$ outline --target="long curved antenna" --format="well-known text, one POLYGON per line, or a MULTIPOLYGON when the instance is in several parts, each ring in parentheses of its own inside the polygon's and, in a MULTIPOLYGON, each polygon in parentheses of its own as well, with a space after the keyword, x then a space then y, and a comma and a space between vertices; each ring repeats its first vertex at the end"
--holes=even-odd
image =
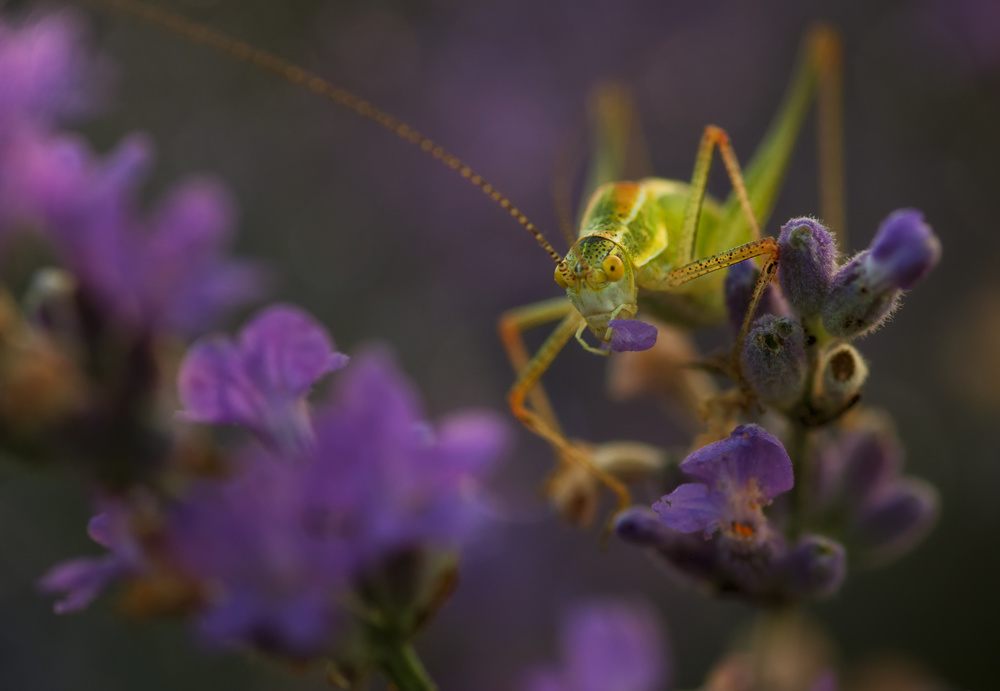
POLYGON ((324 96, 364 118, 374 122, 424 151, 458 173, 507 211, 534 236, 536 240, 556 262, 561 272, 569 278, 568 270, 563 259, 528 218, 501 193, 467 165, 429 138, 402 121, 352 93, 293 63, 247 43, 163 9, 139 0, 75 0, 80 3, 116 12, 165 29, 198 44, 205 45, 240 61, 248 63, 276 74, 290 82, 299 84, 319 95, 324 96))

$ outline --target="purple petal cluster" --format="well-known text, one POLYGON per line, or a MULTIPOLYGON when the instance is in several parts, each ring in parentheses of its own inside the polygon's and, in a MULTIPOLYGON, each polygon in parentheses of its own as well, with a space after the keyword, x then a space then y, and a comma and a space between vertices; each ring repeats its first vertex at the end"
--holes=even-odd
POLYGON ((0 180, 0 232, 7 236, 14 227, 30 226, 38 228, 76 279, 84 299, 111 323, 144 333, 158 331, 191 335, 202 331, 227 310, 261 296, 262 274, 257 266, 224 258, 224 252, 232 237, 235 212, 229 193, 218 181, 194 177, 174 187, 150 214, 138 211, 137 192, 152 162, 152 146, 144 136, 127 136, 108 156, 99 156, 79 137, 56 128, 62 120, 92 108, 103 68, 86 53, 80 29, 71 13, 50 14, 17 28, 0 24, 0 180))
POLYGON ((199 584, 203 595, 195 617, 205 639, 214 644, 241 644, 298 658, 326 652, 351 611, 343 606, 359 582, 397 555, 417 550, 450 549, 464 539, 477 522, 476 493, 478 484, 497 459, 505 443, 505 428, 494 415, 472 412, 455 415, 434 426, 426 422, 415 391, 386 352, 376 349, 355 358, 338 376, 332 398, 310 415, 305 399, 316 380, 346 364, 346 357, 334 351, 332 339, 305 312, 291 306, 274 306, 258 314, 234 340, 216 338, 194 345, 181 369, 180 386, 186 417, 208 423, 241 425, 266 443, 243 449, 233 476, 223 481, 200 481, 162 509, 159 562, 170 564, 180 578, 199 584), (302 436, 305 425, 309 443, 284 443, 302 436))
POLYGON ((758 425, 743 425, 735 429, 728 438, 703 447, 690 454, 680 465, 680 469, 697 481, 681 485, 652 506, 667 527, 686 533, 702 531, 708 536, 719 530, 731 539, 755 542, 765 539, 768 528, 762 509, 776 496, 791 489, 794 483, 790 459, 779 441, 758 425))
POLYGON ((185 409, 181 415, 191 421, 222 425, 240 425, 251 430, 266 443, 279 449, 292 450, 306 448, 311 444, 312 432, 305 400, 312 386, 323 376, 344 366, 348 357, 334 350, 334 345, 324 328, 305 312, 293 306, 277 305, 263 310, 233 339, 220 336, 200 341, 190 348, 180 368, 178 379, 179 398, 185 409))
POLYGON ((783 601, 796 598, 828 596, 837 590, 845 574, 846 554, 841 544, 821 536, 804 535, 790 544, 764 514, 762 509, 793 486, 792 468, 787 454, 778 440, 755 424, 737 427, 729 438, 696 450, 679 467, 697 482, 683 484, 653 505, 653 511, 638 507, 625 511, 617 520, 616 531, 624 540, 649 548, 679 575, 717 592, 736 594, 757 601, 783 601))
POLYGON ((657 691, 669 687, 670 664, 660 624, 648 609, 631 603, 609 601, 592 603, 575 608, 564 620, 560 636, 561 660, 558 666, 539 667, 528 674, 523 687, 527 691, 657 691))
POLYGON ((137 211, 137 192, 152 162, 152 145, 144 136, 131 135, 104 159, 98 157, 82 141, 69 137, 56 138, 35 150, 31 159, 24 162, 23 195, 41 221, 44 234, 78 282, 82 293, 116 324, 146 332, 164 331, 196 335, 229 310, 261 295, 262 272, 255 264, 228 259, 223 254, 234 233, 235 206, 227 189, 220 182, 206 177, 193 177, 173 187, 148 215, 137 211))

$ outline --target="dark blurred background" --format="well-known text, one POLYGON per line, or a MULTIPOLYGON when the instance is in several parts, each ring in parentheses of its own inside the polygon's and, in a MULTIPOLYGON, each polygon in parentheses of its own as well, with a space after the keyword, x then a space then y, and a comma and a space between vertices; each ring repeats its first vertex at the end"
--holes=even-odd
MULTIPOLYGON (((700 131, 707 122, 726 127, 744 163, 755 148, 784 90, 805 28, 819 19, 839 27, 844 41, 848 216, 852 249, 864 248, 882 219, 898 207, 920 207, 943 241, 944 261, 909 297, 891 324, 859 344, 872 369, 866 401, 893 412, 907 448, 907 471, 932 481, 943 493, 942 521, 919 549, 881 570, 853 573, 839 596, 813 609, 835 637, 845 668, 876 656, 901 656, 963 690, 995 687, 1000 539, 1000 236, 996 210, 1000 173, 1000 7, 990 0, 921 0, 910 2, 645 2, 382 0, 265 2, 261 0, 161 0, 161 4, 303 64, 370 99, 439 141, 503 191, 562 249, 550 188, 563 150, 576 146, 590 90, 604 80, 624 82, 635 95, 656 174, 688 180, 700 131)), ((502 410, 512 375, 495 334, 495 319, 505 309, 556 295, 551 261, 510 218, 457 176, 375 126, 272 76, 122 17, 85 12, 96 46, 117 65, 114 95, 103 114, 80 127, 102 152, 129 130, 148 130, 158 143, 159 162, 148 190, 150 199, 185 174, 210 171, 232 185, 243 211, 237 251, 270 262, 278 279, 275 298, 303 304, 329 326, 340 348, 350 352, 373 340, 389 341, 424 393, 432 418, 467 405, 502 410)), ((743 605, 709 600, 670 581, 637 550, 616 543, 600 550, 597 538, 566 527, 547 513, 535 489, 552 460, 543 443, 521 431, 495 489, 496 524, 469 550, 460 590, 418 647, 444 690, 513 690, 524 666, 554 657, 557 619, 575 600, 617 594, 654 602, 670 631, 678 688, 693 687, 754 613, 743 605)), ((136 625, 117 618, 107 598, 77 616, 56 617, 32 584, 54 561, 98 550, 85 538, 88 496, 73 478, 5 475, 0 486, 0 689, 323 689, 322 682, 262 661, 202 652, 182 625, 136 625)), ((685 427, 651 401, 614 405, 603 392, 606 363, 571 345, 545 380, 570 433, 596 440, 635 438, 670 447, 687 443, 685 427)), ((813 125, 808 123, 768 233, 792 216, 818 213, 813 125)), ((729 192, 722 175, 712 179, 717 195, 729 192)))

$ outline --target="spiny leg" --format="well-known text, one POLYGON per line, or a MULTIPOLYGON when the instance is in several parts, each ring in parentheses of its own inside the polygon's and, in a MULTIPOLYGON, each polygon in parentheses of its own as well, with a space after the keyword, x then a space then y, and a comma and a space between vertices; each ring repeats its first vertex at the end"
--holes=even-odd
MULTIPOLYGON (((816 25, 805 35, 798 62, 798 66, 767 131, 743 170, 743 178, 755 217, 762 228, 767 226, 786 175, 788 164, 813 100, 818 101, 816 110, 820 198, 820 214, 827 226, 839 236, 841 249, 845 248, 846 226, 844 207, 843 136, 841 105, 842 61, 840 40, 835 30, 825 25, 816 25)), ((726 201, 706 254, 747 241, 749 230, 744 222, 745 214, 737 195, 733 194, 726 201)))
POLYGON ((777 241, 770 237, 765 237, 690 263, 665 273, 654 281, 644 282, 645 285, 654 290, 672 290, 696 278, 758 256, 766 256, 762 269, 754 288, 749 307, 737 336, 730 362, 730 369, 742 386, 742 378, 739 372, 739 353, 753 320, 757 308, 770 281, 777 269, 780 253, 777 241))
POLYGON ((625 485, 615 477, 591 463, 587 455, 565 437, 550 404, 539 383, 541 377, 561 350, 577 330, 582 318, 564 298, 510 311, 501 317, 500 328, 505 347, 519 376, 508 394, 508 402, 515 417, 530 430, 548 441, 556 453, 561 465, 571 464, 582 469, 608 487, 617 497, 619 511, 631 505, 631 497, 625 485), (565 314, 555 330, 545 341, 534 356, 529 361, 521 335, 524 330, 556 319, 565 314), (525 404, 530 399, 531 409, 525 404))
POLYGON ((688 200, 685 211, 678 251, 678 261, 684 265, 694 261, 698 223, 705 194, 714 148, 718 147, 735 194, 741 206, 745 219, 749 225, 752 239, 757 240, 761 237, 758 225, 753 212, 737 159, 726 132, 718 127, 711 125, 705 127, 698 150, 688 200))
MULTIPOLYGON (((520 375, 528 366, 531 358, 522 337, 523 332, 545 324, 565 318, 573 309, 572 305, 564 296, 508 310, 503 313, 498 320, 498 328, 502 342, 516 375, 520 375)), ((539 381, 530 390, 527 397, 534 411, 552 429, 562 435, 560 425, 542 385, 539 381)))

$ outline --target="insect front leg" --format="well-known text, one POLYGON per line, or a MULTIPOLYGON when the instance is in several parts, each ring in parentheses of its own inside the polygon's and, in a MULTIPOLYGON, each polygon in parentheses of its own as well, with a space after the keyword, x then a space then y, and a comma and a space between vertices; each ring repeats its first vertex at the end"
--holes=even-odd
POLYGON ((508 402, 515 417, 530 430, 548 441, 557 455, 559 466, 548 482, 548 493, 556 502, 568 520, 583 525, 590 523, 596 510, 597 500, 590 488, 594 478, 602 483, 616 495, 619 511, 631 505, 631 496, 624 483, 592 462, 592 447, 567 439, 540 383, 541 377, 565 345, 576 332, 583 319, 564 297, 508 311, 498 320, 501 338, 518 378, 508 394, 508 402), (522 336, 524 331, 561 318, 559 324, 530 360, 522 336))
POLYGON ((676 289, 688 282, 697 278, 755 257, 765 257, 762 269, 754 288, 749 307, 735 342, 729 365, 731 371, 737 381, 742 382, 739 370, 739 353, 753 320, 756 310, 771 279, 777 270, 780 254, 778 243, 774 238, 765 237, 690 263, 673 270, 657 275, 648 274, 642 278, 643 286, 655 290, 668 291, 676 289))

